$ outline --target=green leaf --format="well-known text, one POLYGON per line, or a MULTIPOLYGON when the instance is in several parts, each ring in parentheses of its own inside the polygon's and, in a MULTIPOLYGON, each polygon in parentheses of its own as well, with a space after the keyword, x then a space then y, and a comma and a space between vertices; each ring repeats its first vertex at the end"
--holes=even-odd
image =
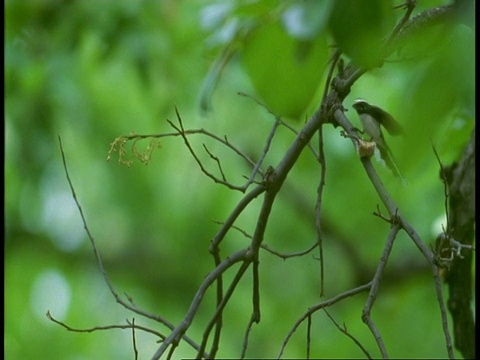
POLYGON ((463 152, 463 148, 470 137, 470 132, 474 125, 474 104, 473 95, 475 91, 473 76, 475 69, 474 42, 474 31, 463 25, 449 27, 439 49, 424 62, 421 66, 417 65, 412 73, 408 88, 406 88, 404 97, 409 100, 403 108, 409 123, 407 127, 415 130, 411 135, 417 137, 415 143, 428 142, 430 138, 438 139, 443 132, 446 143, 445 149, 451 152, 449 159, 454 160, 463 152))
POLYGON ((337 45, 341 51, 351 58, 354 62, 363 67, 368 68, 376 67, 382 63, 382 40, 392 28, 393 24, 393 13, 390 1, 380 0, 337 0, 334 5, 330 19, 330 28, 337 45))
POLYGON ((320 84, 320 80, 324 69, 328 61, 328 48, 325 36, 321 35, 316 37, 313 41, 299 41, 290 36, 280 22, 276 21, 263 24, 252 32, 241 51, 242 62, 245 70, 253 84, 257 93, 271 111, 278 115, 296 119, 300 117, 312 100, 314 95, 320 84))

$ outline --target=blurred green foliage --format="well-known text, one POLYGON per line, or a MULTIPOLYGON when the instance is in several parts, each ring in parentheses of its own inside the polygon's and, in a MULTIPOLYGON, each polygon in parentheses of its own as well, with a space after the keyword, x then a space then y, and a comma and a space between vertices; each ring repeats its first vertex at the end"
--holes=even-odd
MULTIPOLYGON (((223 222, 243 195, 215 184, 203 175, 179 137, 161 139, 147 167, 135 160, 130 168, 118 163, 116 153, 106 162, 111 143, 120 135, 173 132, 164 119, 175 120, 176 105, 186 128, 204 128, 227 139, 255 159, 259 157, 275 117, 249 98, 236 95, 240 91, 255 96, 278 115, 296 119, 296 129, 317 107, 321 96, 333 37, 351 58, 365 55, 355 47, 355 22, 346 21, 339 1, 253 1, 26 1, 5 1, 5 355, 6 359, 37 358, 86 359, 133 359, 131 330, 114 330, 90 333, 72 333, 49 321, 45 312, 75 328, 120 324, 134 316, 114 302, 97 266, 62 168, 58 137, 62 139, 70 175, 109 276, 119 294, 128 293, 140 307, 178 324, 201 281, 214 265, 207 248, 219 225, 212 220, 223 222), (210 111, 200 111, 202 100, 212 103, 210 111)), ((361 97, 388 110, 406 127, 406 139, 387 139, 409 184, 404 188, 378 164, 377 168, 395 201, 426 243, 431 242, 439 231, 444 212, 443 187, 438 177, 439 168, 431 148, 434 143, 446 165, 460 157, 474 124, 474 31, 463 23, 440 31, 442 45, 421 55, 412 43, 380 68, 366 73, 355 85, 344 104, 349 109, 354 98, 361 97)), ((327 174, 323 205, 326 282, 327 298, 359 284, 358 269, 366 267, 372 275, 388 232, 388 224, 371 215, 380 202, 364 174, 350 141, 339 136, 339 130, 329 126, 324 130, 327 174), (362 264, 352 261, 351 254, 357 253, 362 264)), ((372 314, 393 357, 446 357, 433 286, 425 262, 411 241, 403 234, 396 242, 388 267, 393 274, 399 269, 415 269, 383 285, 372 314)), ((305 309, 319 301, 319 264, 313 255, 284 261, 264 252, 261 261, 263 321, 254 327, 250 341, 251 356, 275 357, 286 334, 305 309)), ((319 170, 313 155, 306 150, 290 175, 271 217, 265 243, 281 252, 304 250, 315 241, 314 212, 319 170)), ((251 287, 247 276, 226 312, 220 356, 237 356, 241 350, 244 332, 251 313, 251 287)), ((314 317, 312 354, 321 357, 358 357, 363 354, 320 313, 314 317)), ((336 306, 328 311, 377 356, 373 338, 360 319, 366 293, 336 306)), ((198 135, 190 139, 211 171, 217 167, 201 149, 204 142, 221 160, 229 181, 241 185, 251 169, 223 146, 198 135)), ((264 164, 276 166, 295 136, 283 127, 275 138, 264 164)), ((188 335, 199 339, 215 299, 208 297, 188 335)), ((305 355, 305 327, 300 327, 284 355, 297 358, 305 355)), ((158 345, 154 336, 137 331, 140 358, 150 358, 158 345)), ((249 244, 243 234, 231 232, 225 241, 222 256, 249 244)), ((242 215, 237 226, 252 232, 260 202, 256 203, 242 215)), ((162 327, 135 316, 135 323, 166 331, 162 327)), ((190 348, 180 348, 177 356, 194 356, 190 348)), ((381 9, 398 20, 402 10, 381 9)), ((351 110, 346 114, 356 125, 359 121, 351 110)), ((149 140, 137 143, 140 151, 148 146, 149 140)), ((363 18, 363 26, 373 25, 363 18)), ((432 6, 445 2, 429 1, 432 6)))
POLYGON ((358 65, 363 67, 370 68, 381 64, 382 56, 382 44, 379 40, 386 36, 391 30, 394 24, 394 15, 391 2, 379 0, 340 0, 334 2, 329 22, 332 33, 339 48, 358 65))

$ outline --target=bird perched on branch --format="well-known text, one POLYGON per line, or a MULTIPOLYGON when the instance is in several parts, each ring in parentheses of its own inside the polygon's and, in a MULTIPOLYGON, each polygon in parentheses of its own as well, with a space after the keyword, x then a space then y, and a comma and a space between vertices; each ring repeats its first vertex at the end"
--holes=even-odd
POLYGON ((381 158, 389 169, 399 178, 403 181, 403 179, 396 165, 391 152, 384 138, 381 127, 382 126, 392 135, 399 135, 404 133, 403 129, 399 123, 388 113, 379 107, 368 104, 367 102, 361 99, 356 99, 352 105, 358 114, 360 118, 363 128, 363 133, 370 136, 370 141, 374 142, 380 153, 381 158))

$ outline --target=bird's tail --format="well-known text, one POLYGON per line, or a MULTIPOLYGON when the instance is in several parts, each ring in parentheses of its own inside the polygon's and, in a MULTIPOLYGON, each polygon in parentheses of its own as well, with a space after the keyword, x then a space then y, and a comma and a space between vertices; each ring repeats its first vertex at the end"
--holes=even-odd
POLYGON ((381 158, 385 163, 387 167, 391 170, 394 175, 401 180, 403 184, 407 184, 405 180, 401 174, 398 168, 391 152, 387 145, 381 146, 377 142, 377 147, 379 150, 381 158))

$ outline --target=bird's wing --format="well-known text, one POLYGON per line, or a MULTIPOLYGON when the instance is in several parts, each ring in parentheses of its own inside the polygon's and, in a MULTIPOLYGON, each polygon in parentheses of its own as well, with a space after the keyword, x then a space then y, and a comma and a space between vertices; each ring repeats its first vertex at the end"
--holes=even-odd
POLYGON ((374 106, 371 106, 371 110, 375 118, 381 120, 381 125, 387 130, 389 134, 394 135, 399 135, 404 133, 403 129, 401 125, 388 113, 382 109, 378 107, 374 106))

